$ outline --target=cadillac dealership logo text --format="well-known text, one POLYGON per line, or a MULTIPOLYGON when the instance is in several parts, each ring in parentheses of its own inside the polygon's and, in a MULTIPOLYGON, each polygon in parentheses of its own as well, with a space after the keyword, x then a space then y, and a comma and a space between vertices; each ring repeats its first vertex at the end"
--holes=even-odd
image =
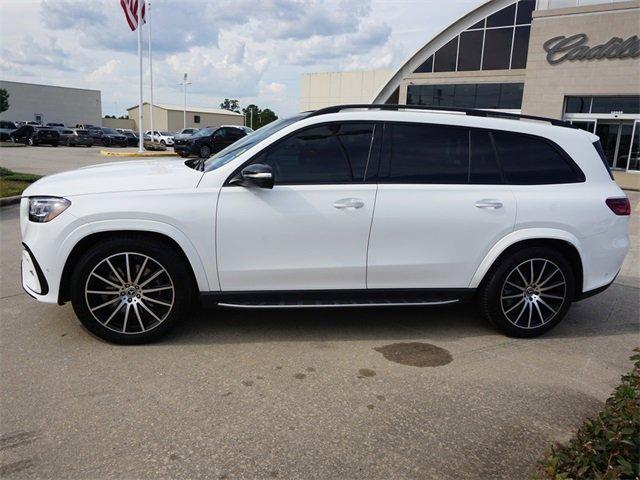
POLYGON ((638 36, 634 35, 625 40, 615 36, 605 43, 591 47, 587 45, 588 39, 587 34, 581 33, 569 37, 563 36, 557 36, 546 41, 543 45, 548 63, 553 65, 561 63, 567 60, 572 61, 597 60, 604 59, 614 59, 635 58, 640 56, 640 40, 638 36))

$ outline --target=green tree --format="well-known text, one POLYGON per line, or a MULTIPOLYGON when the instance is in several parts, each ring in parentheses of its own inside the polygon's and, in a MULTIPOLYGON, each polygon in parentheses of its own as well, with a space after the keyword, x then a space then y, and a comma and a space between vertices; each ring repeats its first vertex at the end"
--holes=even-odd
POLYGON ((260 120, 260 127, 264 126, 278 119, 278 116, 271 110, 267 108, 265 108, 265 109, 261 111, 259 116, 260 120))
POLYGON ((9 104, 8 100, 10 95, 9 94, 6 89, 0 89, 0 113, 1 113, 8 110, 9 106, 9 104))
POLYGON ((272 110, 267 108, 263 110, 254 104, 251 104, 241 110, 245 117, 245 124, 255 130, 270 123, 278 118, 276 114, 272 110))
POLYGON ((236 99, 231 99, 225 98, 223 102, 220 104, 220 108, 234 112, 240 113, 239 101, 236 99))

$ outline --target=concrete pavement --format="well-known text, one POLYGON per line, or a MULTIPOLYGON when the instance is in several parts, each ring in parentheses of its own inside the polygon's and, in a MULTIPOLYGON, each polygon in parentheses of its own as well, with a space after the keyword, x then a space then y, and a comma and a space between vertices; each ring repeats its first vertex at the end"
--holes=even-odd
MULTIPOLYGON (((616 284, 602 294, 574 305, 567 318, 547 336, 530 340, 507 339, 485 323, 472 305, 452 308, 250 312, 218 309, 197 312, 161 343, 136 347, 112 346, 93 337, 80 326, 70 306, 41 305, 23 293, 20 285, 18 207, 0 209, 0 476, 10 478, 151 478, 275 478, 306 479, 470 478, 525 478, 551 442, 567 439, 586 416, 596 413, 631 364, 628 358, 639 341, 638 237, 633 235, 633 249, 616 284), (434 356, 433 367, 408 366, 401 356, 385 355, 393 344, 418 342, 434 356)), ((637 232, 640 194, 632 193, 632 232, 637 232)))

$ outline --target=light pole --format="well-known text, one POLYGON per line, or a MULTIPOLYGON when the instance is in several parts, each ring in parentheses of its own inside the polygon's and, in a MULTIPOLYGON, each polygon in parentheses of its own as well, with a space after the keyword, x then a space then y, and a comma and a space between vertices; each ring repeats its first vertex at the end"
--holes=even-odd
POLYGON ((183 81, 178 85, 182 85, 184 88, 184 99, 183 120, 183 129, 186 128, 186 101, 187 89, 187 85, 191 85, 192 83, 187 81, 187 73, 184 73, 183 81))

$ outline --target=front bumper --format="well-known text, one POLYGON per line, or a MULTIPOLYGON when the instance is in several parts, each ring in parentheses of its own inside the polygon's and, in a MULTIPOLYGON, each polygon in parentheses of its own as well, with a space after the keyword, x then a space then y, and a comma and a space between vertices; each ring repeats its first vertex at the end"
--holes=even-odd
POLYGON ((193 144, 185 144, 179 145, 177 144, 173 146, 175 152, 185 154, 195 154, 196 152, 193 144))

